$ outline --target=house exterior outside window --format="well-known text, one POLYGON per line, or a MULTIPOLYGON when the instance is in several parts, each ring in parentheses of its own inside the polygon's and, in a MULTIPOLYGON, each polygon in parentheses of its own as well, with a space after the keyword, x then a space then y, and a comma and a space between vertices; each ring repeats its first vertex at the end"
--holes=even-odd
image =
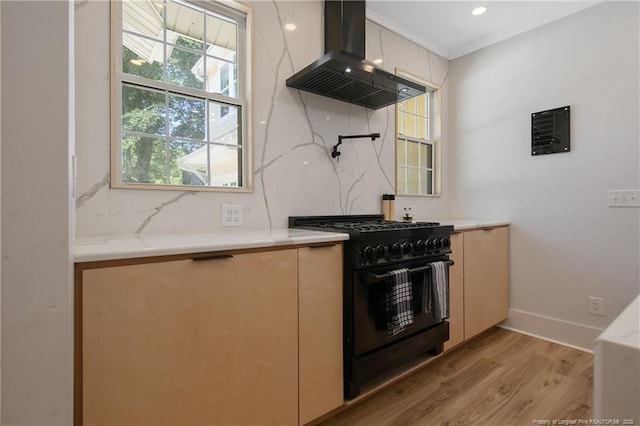
POLYGON ((112 139, 112 186, 128 188, 177 189, 209 190, 214 189, 251 190, 251 164, 248 127, 249 117, 248 94, 249 90, 248 35, 247 24, 249 11, 231 2, 192 2, 173 0, 125 0, 112 3, 113 28, 112 117, 114 131, 112 139))

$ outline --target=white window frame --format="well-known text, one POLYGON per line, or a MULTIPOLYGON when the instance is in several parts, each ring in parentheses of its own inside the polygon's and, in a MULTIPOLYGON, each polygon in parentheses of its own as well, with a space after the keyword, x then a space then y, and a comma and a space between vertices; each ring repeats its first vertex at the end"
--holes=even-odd
MULTIPOLYGON (((252 146, 250 97, 251 89, 251 47, 252 9, 232 0, 219 1, 215 0, 202 1, 198 0, 173 0, 174 2, 211 11, 222 16, 229 16, 238 23, 236 55, 236 73, 232 76, 230 71, 229 76, 238 82, 237 96, 226 96, 220 93, 186 87, 133 75, 122 72, 122 38, 123 33, 122 22, 122 1, 111 1, 111 118, 112 126, 111 149, 111 187, 117 188, 191 191, 253 192, 253 169, 252 146), (134 84, 146 89, 164 91, 170 94, 203 100, 206 106, 209 101, 225 103, 237 108, 241 118, 238 131, 238 145, 241 152, 241 173, 242 185, 233 187, 201 185, 135 183, 123 181, 122 166, 122 87, 126 84, 134 84)), ((217 143, 205 139, 202 143, 213 146, 217 143)))
POLYGON ((438 197, 441 195, 441 101, 442 95, 440 86, 396 68, 396 75, 415 81, 426 86, 430 98, 427 104, 427 127, 425 131, 425 138, 404 135, 403 127, 399 122, 399 114, 408 114, 401 111, 401 104, 396 104, 396 134, 395 141, 396 147, 395 151, 396 155, 395 163, 396 167, 396 196, 438 197), (430 171, 432 178, 432 193, 426 193, 422 187, 418 179, 419 193, 406 192, 407 180, 407 173, 409 169, 417 169, 425 172, 430 171), (418 166, 408 166, 408 147, 409 143, 418 143, 418 156, 421 155, 421 145, 430 146, 432 155, 431 168, 421 166, 421 158, 419 157, 417 162, 418 166), (405 141, 404 164, 399 163, 400 159, 398 155, 398 144, 400 140, 405 141), (400 188, 400 173, 404 173, 405 188, 400 188))

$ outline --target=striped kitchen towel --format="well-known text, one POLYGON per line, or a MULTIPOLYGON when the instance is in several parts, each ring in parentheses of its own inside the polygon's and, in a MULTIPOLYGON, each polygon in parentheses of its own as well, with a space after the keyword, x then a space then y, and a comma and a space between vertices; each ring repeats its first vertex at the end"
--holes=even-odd
POLYGON ((430 263, 430 267, 432 272, 431 276, 432 286, 432 302, 434 317, 435 320, 439 322, 449 317, 449 301, 448 268, 447 262, 441 261, 430 263))
POLYGON ((388 316, 387 327, 387 332, 392 335, 396 335, 403 331, 405 327, 413 323, 414 319, 413 312, 413 306, 412 285, 408 268, 403 268, 398 270, 390 271, 390 284, 386 296, 386 308, 388 316))

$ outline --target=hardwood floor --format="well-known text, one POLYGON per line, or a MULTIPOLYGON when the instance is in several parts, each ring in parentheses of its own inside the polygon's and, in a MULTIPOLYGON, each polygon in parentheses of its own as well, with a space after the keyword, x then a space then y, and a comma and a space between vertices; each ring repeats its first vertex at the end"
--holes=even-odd
POLYGON ((522 425, 544 424, 535 421, 558 420, 557 424, 570 420, 588 420, 592 418, 592 380, 593 358, 591 354, 504 329, 497 328, 445 354, 419 371, 375 395, 323 422, 322 426, 337 425, 522 425))

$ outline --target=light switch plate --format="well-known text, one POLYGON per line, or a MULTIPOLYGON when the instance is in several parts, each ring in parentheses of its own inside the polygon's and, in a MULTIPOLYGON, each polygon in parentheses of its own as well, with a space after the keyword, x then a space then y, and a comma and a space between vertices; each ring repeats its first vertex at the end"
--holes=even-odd
POLYGON ((609 202, 609 207, 640 207, 640 190, 608 190, 609 202))
POLYGON ((229 227, 242 226, 243 222, 243 214, 242 205, 234 204, 221 204, 221 227, 229 227))

